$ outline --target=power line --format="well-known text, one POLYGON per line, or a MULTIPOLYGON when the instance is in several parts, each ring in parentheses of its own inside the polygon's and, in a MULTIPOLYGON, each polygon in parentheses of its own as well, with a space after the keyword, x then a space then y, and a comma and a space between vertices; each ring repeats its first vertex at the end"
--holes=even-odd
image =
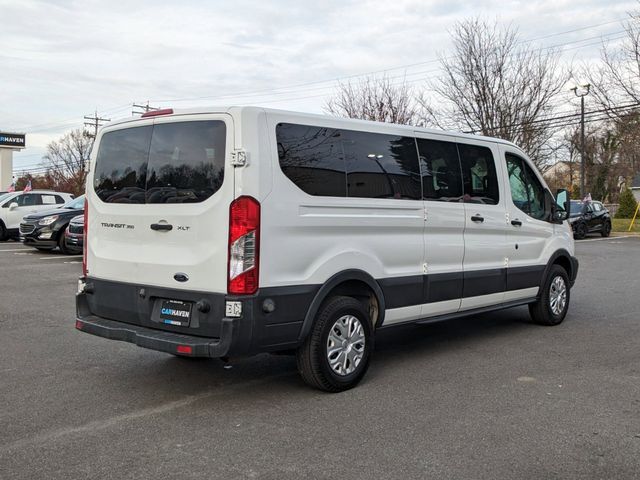
POLYGON ((132 107, 135 109, 136 107, 144 111, 140 111, 132 110, 132 115, 136 115, 137 114, 141 115, 150 111, 156 111, 161 109, 158 107, 152 107, 149 105, 149 101, 147 101, 146 104, 142 105, 134 103, 133 103, 132 107))
POLYGON ((93 128, 93 133, 85 132, 88 137, 95 139, 97 136, 97 132, 99 128, 105 123, 102 122, 108 122, 112 120, 110 119, 98 117, 97 109, 93 117, 89 116, 84 116, 85 121, 83 125, 93 128))

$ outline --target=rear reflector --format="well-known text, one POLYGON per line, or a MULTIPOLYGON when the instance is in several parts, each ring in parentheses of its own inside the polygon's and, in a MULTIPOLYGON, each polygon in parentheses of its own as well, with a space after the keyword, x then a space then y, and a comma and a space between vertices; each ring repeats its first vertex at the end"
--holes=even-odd
POLYGON ((76 329, 81 330, 82 330, 83 326, 82 322, 78 320, 76 320, 76 324, 75 325, 76 329))
POLYGON ((192 354, 192 347, 187 345, 178 345, 177 348, 177 353, 184 354, 192 354))
POLYGON ((141 117, 142 118, 144 118, 156 116, 173 114, 173 110, 172 108, 169 108, 165 109, 153 110, 143 113, 141 117))

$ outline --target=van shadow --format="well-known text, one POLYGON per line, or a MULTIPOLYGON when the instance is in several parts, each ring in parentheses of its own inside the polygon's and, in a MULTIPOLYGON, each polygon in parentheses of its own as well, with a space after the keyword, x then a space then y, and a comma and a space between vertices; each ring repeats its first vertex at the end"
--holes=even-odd
MULTIPOLYGON (((130 367, 126 383, 131 382, 136 388, 151 391, 160 388, 164 393, 179 392, 187 394, 197 394, 214 390, 223 393, 225 389, 234 390, 246 388, 253 395, 277 390, 281 393, 312 392, 302 381, 298 374, 294 356, 261 354, 253 357, 232 359, 228 364, 218 359, 197 359, 168 356, 154 352, 151 358, 148 351, 141 350, 139 354, 145 367, 143 372, 136 365, 130 367)), ((401 368, 400 364, 405 362, 428 361, 453 350, 512 335, 525 330, 538 328, 530 321, 526 306, 430 324, 412 324, 383 329, 377 332, 373 367, 366 376, 369 382, 391 370, 401 368)), ((123 378, 120 371, 119 378, 123 378)))

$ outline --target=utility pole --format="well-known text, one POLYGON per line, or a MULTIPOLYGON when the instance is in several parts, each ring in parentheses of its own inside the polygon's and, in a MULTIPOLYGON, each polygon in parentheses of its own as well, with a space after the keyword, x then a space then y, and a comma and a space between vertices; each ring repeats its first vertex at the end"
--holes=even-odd
POLYGON ((580 190, 581 200, 586 196, 585 187, 585 166, 586 162, 585 155, 585 102, 584 97, 589 94, 591 85, 589 84, 585 84, 574 87, 571 89, 577 97, 579 97, 581 101, 581 167, 580 190), (580 87, 580 93, 578 90, 580 87))
POLYGON ((140 111, 132 110, 132 115, 136 115, 136 114, 140 115, 144 113, 146 113, 150 111, 159 110, 159 108, 157 107, 152 107, 149 105, 149 101, 147 101, 145 105, 135 104, 135 103, 131 106, 135 109, 136 108, 138 108, 144 111, 140 111))
POLYGON ((108 122, 112 120, 104 118, 99 117, 96 110, 93 116, 84 116, 85 121, 84 124, 85 126, 93 128, 93 133, 88 132, 85 134, 95 140, 97 133, 99 127, 103 125, 103 122, 108 122))
MULTIPOLYGON (((103 124, 103 122, 108 122, 112 120, 105 118, 99 117, 96 109, 94 116, 84 116, 84 126, 93 128, 93 133, 89 132, 85 130, 84 135, 92 139, 92 143, 89 149, 89 154, 93 148, 93 143, 96 139, 98 130, 103 124)), ((81 166, 83 170, 88 169, 89 160, 87 156, 87 161, 82 160, 82 164, 81 166)))

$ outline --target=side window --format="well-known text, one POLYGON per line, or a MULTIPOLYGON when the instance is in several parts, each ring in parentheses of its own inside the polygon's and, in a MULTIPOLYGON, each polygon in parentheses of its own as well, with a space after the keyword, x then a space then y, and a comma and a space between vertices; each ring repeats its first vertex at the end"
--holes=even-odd
POLYGON ((515 155, 507 153, 506 158, 507 169, 513 202, 516 207, 533 218, 541 220, 546 220, 550 214, 550 206, 546 196, 544 188, 531 168, 523 159, 515 155))
POLYGON ((347 174, 347 196, 365 198, 420 199, 422 195, 418 157, 414 138, 365 132, 342 130, 339 137, 342 141, 347 174))
POLYGON ((55 203, 57 204, 61 204, 65 203, 63 198, 61 196, 57 195, 55 195, 55 203))
POLYGON ((42 205, 40 194, 28 194, 23 196, 27 197, 25 199, 25 206, 33 206, 42 205))
POLYGON ((56 199, 60 197, 58 197, 53 195, 42 194, 41 197, 41 201, 43 205, 54 205, 58 203, 56 199))
POLYGON ((475 145, 463 144, 458 144, 463 179, 464 193, 464 201, 467 203, 481 203, 494 205, 499 202, 499 190, 497 177, 493 155, 489 148, 475 145))
POLYGON ((594 202, 592 205, 595 212, 599 212, 602 211, 603 208, 601 204, 599 203, 594 202))
POLYGON ((430 200, 456 202, 460 201, 462 197, 462 177, 457 147, 455 143, 417 138, 417 142, 421 166, 423 190, 423 199, 430 200))
POLYGON ((346 171, 339 131, 335 129, 282 123, 277 125, 276 133, 279 161, 283 173, 299 188, 308 194, 316 196, 323 196, 346 197, 346 171))
POLYGON ((316 196, 326 196, 372 198, 419 199, 422 195, 418 159, 414 138, 311 126, 281 123, 276 126, 279 161, 283 173, 304 192, 316 196))
POLYGON ((527 182, 520 158, 510 154, 506 154, 506 161, 512 200, 515 206, 522 211, 529 214, 529 200, 527 188, 527 182))

